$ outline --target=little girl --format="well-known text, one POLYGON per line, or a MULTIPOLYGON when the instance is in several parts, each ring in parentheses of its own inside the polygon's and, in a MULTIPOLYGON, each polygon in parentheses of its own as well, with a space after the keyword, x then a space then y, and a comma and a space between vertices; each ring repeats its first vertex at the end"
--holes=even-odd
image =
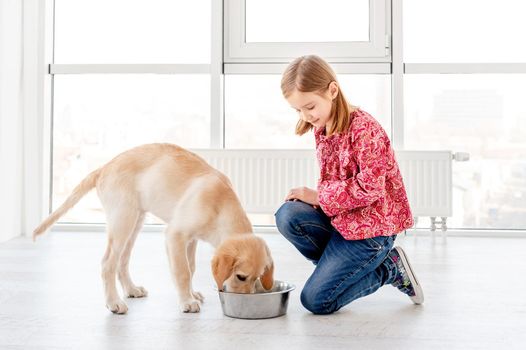
POLYGON ((386 284, 391 284, 410 297, 414 304, 422 304, 424 299, 422 289, 404 251, 399 247, 393 247, 396 235, 414 224, 402 178, 388 136, 379 123, 368 113, 349 104, 340 89, 335 73, 324 60, 316 56, 302 56, 293 61, 284 72, 281 83, 282 93, 290 105, 297 111, 299 118, 296 128, 296 134, 301 135, 312 129, 314 134, 320 171, 317 190, 304 187, 290 190, 283 204, 276 213, 277 228, 300 252, 317 266, 301 291, 301 301, 304 307, 315 314, 330 314, 358 298, 371 294, 386 284))

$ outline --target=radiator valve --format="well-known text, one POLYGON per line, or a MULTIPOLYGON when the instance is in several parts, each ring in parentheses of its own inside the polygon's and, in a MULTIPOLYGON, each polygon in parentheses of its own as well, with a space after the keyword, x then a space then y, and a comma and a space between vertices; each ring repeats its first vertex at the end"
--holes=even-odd
POLYGON ((457 152, 452 155, 453 160, 460 162, 467 161, 470 159, 470 154, 466 152, 457 152))

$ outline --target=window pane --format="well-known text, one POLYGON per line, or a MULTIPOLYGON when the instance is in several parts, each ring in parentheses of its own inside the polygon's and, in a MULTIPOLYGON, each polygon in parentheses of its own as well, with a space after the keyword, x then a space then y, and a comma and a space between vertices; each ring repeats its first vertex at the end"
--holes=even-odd
POLYGON ((369 41, 369 0, 360 0, 351 1, 345 0, 325 0, 321 6, 319 0, 246 0, 246 42, 335 42, 358 41, 369 41))
POLYGON ((391 79, 390 75, 344 75, 340 74, 338 77, 342 90, 350 103, 362 109, 372 115, 382 126, 390 138, 391 136, 391 79))
POLYGON ((179 1, 165 0, 90 0, 55 0, 55 63, 204 63, 210 63, 211 7, 210 0, 179 1))
POLYGON ((404 11, 404 62, 458 62, 526 62, 526 47, 523 43, 526 30, 526 23, 523 18, 526 11, 526 2, 513 0, 487 1, 465 0, 461 1, 451 0, 405 0, 403 5, 404 11))
POLYGON ((453 218, 450 227, 464 228, 515 229, 526 229, 526 111, 523 88, 526 83, 526 77, 519 75, 411 75, 405 77, 405 126, 406 148, 412 149, 436 150, 441 149, 470 152, 471 160, 453 164, 453 218))
MULTIPOLYGON (((170 142, 189 148, 209 147, 210 123, 210 80, 208 75, 57 75, 54 81, 53 188, 53 209, 60 205, 82 178, 126 149, 145 143, 160 142, 170 142)), ((105 222, 98 198, 93 191, 61 219, 65 222, 105 222)))
MULTIPOLYGON (((227 148, 271 148, 275 149, 314 148, 314 139, 310 133, 301 137, 294 134, 295 126, 298 119, 297 113, 291 108, 282 96, 280 86, 281 75, 227 75, 225 79, 225 140, 227 148)), ((378 120, 390 136, 391 128, 390 122, 391 112, 390 77, 386 75, 347 75, 341 74, 338 78, 344 93, 350 103, 360 107, 368 112, 378 120)))
POLYGON ((297 117, 281 94, 280 84, 281 76, 277 75, 226 75, 225 80, 225 142, 226 148, 271 148, 275 149, 290 148, 314 148, 314 139, 306 135, 300 137, 294 134, 297 117))

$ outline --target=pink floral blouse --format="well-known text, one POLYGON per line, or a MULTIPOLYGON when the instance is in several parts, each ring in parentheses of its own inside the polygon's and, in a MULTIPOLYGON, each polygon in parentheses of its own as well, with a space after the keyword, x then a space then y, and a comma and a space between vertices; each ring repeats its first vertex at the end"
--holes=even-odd
POLYGON ((330 219, 333 226, 348 240, 359 240, 379 236, 390 236, 401 232, 414 224, 402 177, 387 135, 379 123, 368 113, 359 109, 352 113, 352 122, 347 132, 325 136, 325 128, 314 128, 318 161, 320 166, 320 177, 318 181, 318 195, 321 208, 330 219))

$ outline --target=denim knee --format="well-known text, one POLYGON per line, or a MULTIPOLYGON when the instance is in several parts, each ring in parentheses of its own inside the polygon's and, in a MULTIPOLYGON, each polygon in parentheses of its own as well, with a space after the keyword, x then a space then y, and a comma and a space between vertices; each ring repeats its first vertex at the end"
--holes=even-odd
POLYGON ((291 233, 295 231, 294 226, 294 219, 297 213, 297 202, 287 201, 279 208, 275 214, 275 220, 278 230, 282 235, 286 235, 291 233))
POLYGON ((320 293, 314 288, 304 288, 301 293, 300 298, 302 304, 306 309, 314 314, 323 315, 332 313, 336 310, 330 310, 327 306, 324 300, 324 296, 320 293))

